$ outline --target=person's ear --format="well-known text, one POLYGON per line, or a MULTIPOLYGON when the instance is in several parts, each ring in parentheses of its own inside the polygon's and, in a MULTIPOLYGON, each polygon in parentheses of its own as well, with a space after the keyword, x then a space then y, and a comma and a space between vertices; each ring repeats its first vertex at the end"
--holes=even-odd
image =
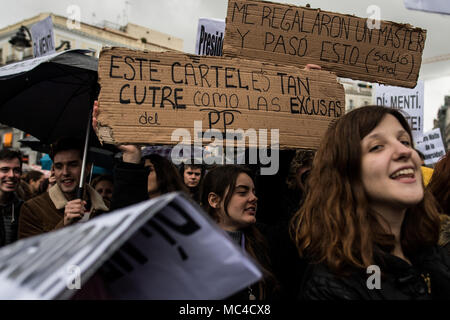
POLYGON ((208 195, 208 200, 209 206, 210 206, 215 209, 219 209, 220 207, 220 200, 221 200, 219 196, 213 192, 210 192, 208 195))

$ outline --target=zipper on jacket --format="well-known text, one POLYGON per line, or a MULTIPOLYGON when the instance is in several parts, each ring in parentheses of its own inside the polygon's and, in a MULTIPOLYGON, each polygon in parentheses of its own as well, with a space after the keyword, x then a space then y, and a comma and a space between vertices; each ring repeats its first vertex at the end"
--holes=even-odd
POLYGON ((11 223, 14 223, 15 219, 14 218, 14 203, 12 203, 12 212, 11 223))
POLYGON ((429 273, 425 274, 427 275, 421 274, 421 275, 423 279, 427 286, 428 292, 428 294, 431 294, 431 279, 429 273))

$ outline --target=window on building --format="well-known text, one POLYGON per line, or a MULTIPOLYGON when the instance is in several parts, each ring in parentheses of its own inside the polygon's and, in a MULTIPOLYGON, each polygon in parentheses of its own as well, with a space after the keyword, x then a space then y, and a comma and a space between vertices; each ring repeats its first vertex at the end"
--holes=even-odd
POLYGON ((13 138, 13 134, 12 132, 8 132, 3 134, 3 147, 6 148, 12 147, 13 138))
POLYGON ((350 99, 349 102, 349 110, 352 110, 354 107, 354 103, 352 99, 350 99))

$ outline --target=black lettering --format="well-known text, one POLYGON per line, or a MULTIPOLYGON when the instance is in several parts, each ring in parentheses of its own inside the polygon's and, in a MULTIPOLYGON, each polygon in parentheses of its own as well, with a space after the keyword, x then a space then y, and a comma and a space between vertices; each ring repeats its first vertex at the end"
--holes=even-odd
POLYGON ((297 96, 297 92, 296 88, 295 79, 293 76, 288 76, 288 80, 287 93, 293 95, 297 96), (291 89, 293 89, 293 92, 291 92, 291 89))
POLYGON ((210 102, 210 97, 208 93, 203 93, 202 98, 201 97, 202 106, 209 106, 210 102), (207 98, 206 103, 204 100, 205 96, 207 98))
POLYGON ((152 62, 160 63, 159 62, 161 61, 157 60, 149 60, 149 75, 150 81, 160 82, 162 80, 152 78, 152 72, 156 72, 155 73, 159 70, 155 69, 152 69, 152 62))
POLYGON ((241 37, 241 48, 245 47, 244 46, 244 40, 245 36, 249 33, 250 30, 248 30, 243 36, 241 33, 238 27, 237 30, 239 34, 241 37))
POLYGON ((296 97, 291 97, 290 100, 290 109, 292 114, 298 114, 299 112, 299 110, 294 108, 294 107, 298 107, 299 105, 299 104, 295 102, 299 99, 296 97))
POLYGON ((294 39, 298 41, 298 38, 295 36, 294 36, 290 38, 289 41, 290 48, 294 50, 292 51, 294 52, 290 51, 287 53, 291 55, 296 55, 297 52, 296 51, 295 47, 292 43, 292 39, 293 41, 294 39))
POLYGON ((175 109, 175 105, 169 98, 172 92, 172 91, 171 87, 167 86, 164 86, 162 89, 162 96, 160 106, 162 108, 164 108, 164 101, 168 101, 172 106, 174 110, 175 109), (165 93, 167 89, 170 92, 166 95, 165 93))
POLYGON ((133 73, 132 77, 127 77, 127 76, 124 72, 124 77, 126 80, 130 80, 131 81, 135 79, 135 70, 133 66, 127 61, 130 60, 133 62, 134 62, 134 59, 128 56, 124 58, 126 59, 124 60, 126 64, 130 67, 133 73))
POLYGON ((285 94, 284 87, 284 80, 283 82, 284 78, 282 78, 288 74, 278 72, 277 75, 280 76, 280 82, 282 94, 285 94))
POLYGON ((205 54, 204 53, 204 43, 205 29, 204 25, 201 25, 201 28, 200 37, 198 50, 199 54, 205 54), (203 53, 202 52, 201 47, 203 43, 203 53))
POLYGON ((156 91, 162 89, 159 87, 152 87, 154 86, 148 88, 150 89, 148 90, 152 91, 152 107, 155 107, 155 101, 156 95, 156 91))
POLYGON ((113 75, 113 69, 119 69, 120 67, 116 65, 114 65, 114 59, 116 58, 120 59, 123 57, 119 56, 111 55, 110 66, 110 72, 109 74, 110 78, 122 78, 122 76, 118 75, 113 75))
POLYGON ((123 91, 126 87, 130 88, 130 85, 129 84, 125 84, 125 86, 124 84, 120 90, 120 103, 123 104, 130 104, 130 99, 123 99, 123 91))
POLYGON ((236 68, 229 67, 225 67, 225 87, 228 88, 234 88, 238 87, 236 85, 232 85, 228 83, 228 79, 229 79, 233 78, 233 74, 228 74, 228 71, 234 71, 235 69, 236 68))
POLYGON ((248 12, 249 8, 249 6, 257 6, 257 4, 246 4, 245 7, 244 19, 243 23, 246 24, 254 25, 253 24, 255 23, 248 21, 247 20, 248 16, 249 16, 248 12))
POLYGON ((277 42, 273 50, 274 53, 280 43, 283 47, 283 51, 285 55, 286 53, 286 48, 284 43, 284 39, 282 35, 281 34, 278 38, 277 42))
POLYGON ((274 29, 279 29, 279 27, 275 25, 275 20, 276 10, 281 8, 273 7, 273 12, 271 22, 273 30, 274 29))
POLYGON ((195 106, 199 106, 199 107, 201 106, 199 102, 198 104, 196 101, 197 94, 200 94, 200 91, 196 91, 198 92, 195 92, 193 99, 194 104, 195 106))
POLYGON ((220 66, 212 66, 210 67, 216 70, 216 88, 220 87, 219 86, 219 71, 217 70, 224 68, 220 66))
POLYGON ((174 92, 174 96, 175 106, 177 109, 186 109, 186 105, 185 104, 181 104, 180 105, 179 100, 181 100, 184 98, 178 94, 183 92, 183 89, 181 88, 175 88, 174 92))
POLYGON ((333 109, 334 117, 336 117, 336 113, 335 102, 333 101, 331 101, 329 102, 328 113, 329 118, 331 116, 331 112, 333 109))
POLYGON ((271 13, 271 8, 267 6, 264 6, 263 9, 263 11, 261 19, 261 26, 265 25, 264 24, 264 23, 265 18, 268 22, 268 26, 271 27, 271 23, 269 17, 271 13), (269 11, 267 12, 266 13, 266 8, 269 11))
MULTIPOLYGON (((320 60, 323 61, 337 63, 339 60, 339 56, 337 56, 337 60, 330 60, 324 57, 323 54, 324 53, 328 52, 327 51, 324 47, 325 44, 331 45, 331 42, 327 41, 323 41, 322 44, 320 56, 320 60)), ((333 48, 334 50, 334 45, 333 48)), ((337 54, 336 51, 335 53, 337 54)))
POLYGON ((228 100, 226 94, 220 94, 216 92, 212 94, 213 103, 214 107, 223 107, 228 108, 228 100), (225 103, 224 107, 222 104, 221 105, 222 97, 224 97, 225 103), (218 103, 220 104, 219 106, 216 102, 216 95, 218 98, 218 103))
POLYGON ((274 35, 270 32, 266 32, 265 37, 264 46, 264 50, 265 52, 268 44, 272 44, 274 41, 274 35), (272 37, 271 38, 270 42, 268 42, 268 36, 272 37))
POLYGON ((260 107, 265 107, 265 110, 268 111, 268 105, 267 100, 263 97, 258 97, 257 104, 258 110, 260 110, 260 107))
POLYGON ((309 78, 306 77, 306 85, 299 76, 298 78, 297 76, 297 81, 299 93, 299 95, 302 95, 302 91, 301 87, 303 87, 306 91, 307 95, 310 95, 310 89, 309 78))
POLYGON ((320 35, 322 31, 322 28, 325 26, 327 32, 327 36, 330 36, 330 31, 328 27, 328 25, 331 21, 331 19, 329 15, 325 14, 323 14, 321 20, 321 22, 319 34, 320 35), (324 22, 324 18, 328 19, 327 20, 327 22, 324 22))
POLYGON ((279 103, 279 99, 278 97, 274 97, 271 102, 272 103, 272 107, 273 106, 279 107, 276 109, 271 110, 274 111, 279 112, 281 109, 281 107, 279 103))
MULTIPOLYGON (((244 4, 240 9, 238 3, 235 2, 233 8, 232 17, 232 21, 234 21, 235 13, 235 9, 237 9, 239 13, 240 12, 242 11, 242 15, 244 15, 246 9, 246 5, 244 4)), ((244 20, 244 16, 242 16, 242 23, 244 20)))
POLYGON ((189 85, 188 80, 188 76, 189 76, 193 77, 195 85, 196 87, 197 85, 196 77, 195 75, 195 71, 193 65, 189 63, 188 62, 185 66, 185 84, 188 85, 189 85), (191 72, 190 74, 188 71, 188 67, 190 68, 191 72))
POLYGON ((143 103, 145 101, 146 95, 146 87, 144 87, 144 93, 141 101, 138 101, 137 98, 137 87, 135 84, 134 89, 134 93, 135 103, 139 105, 143 103))
POLYGON ((142 73, 142 62, 144 61, 148 61, 147 59, 143 58, 136 58, 136 61, 139 61, 139 66, 140 80, 143 80, 142 73))
POLYGON ((255 91, 261 92, 261 89, 255 87, 255 83, 258 81, 254 78, 255 72, 253 71, 251 72, 252 76, 252 89, 255 91))
POLYGON ((299 44, 297 51, 297 55, 301 57, 302 57, 306 54, 308 45, 306 37, 304 37, 300 39, 299 44), (303 47, 304 47, 303 53, 301 55, 300 52, 300 48, 303 47), (301 44, 303 43, 304 45, 301 44))
POLYGON ((183 81, 182 80, 176 81, 174 75, 175 74, 174 69, 175 66, 180 66, 182 65, 178 62, 174 62, 171 67, 171 71, 172 81, 173 83, 178 84, 183 83, 183 81))
POLYGON ((237 95, 236 94, 232 94, 229 99, 229 104, 231 108, 237 108, 239 105, 239 99, 237 95), (236 103, 235 103, 233 107, 232 99, 234 98, 236 103))
POLYGON ((206 78, 207 75, 209 71, 209 67, 207 65, 203 64, 201 64, 200 66, 199 64, 199 69, 201 80, 201 84, 202 88, 204 86, 203 84, 203 80, 205 80, 208 86, 208 87, 212 87, 211 86, 207 79, 206 78), (206 67, 206 72, 204 73, 203 74, 202 67, 206 67))
POLYGON ((288 13, 289 12, 293 10, 289 8, 290 9, 285 10, 283 17, 280 24, 280 28, 285 31, 287 31, 291 29, 291 24, 289 22, 285 22, 286 17, 288 13))
POLYGON ((300 114, 306 114, 308 113, 306 108, 307 102, 310 98, 311 97, 306 98, 305 96, 302 96, 301 99, 299 97, 298 99, 300 103, 300 114))
POLYGON ((240 71, 241 70, 237 69, 238 76, 239 88, 248 90, 249 88, 249 86, 248 85, 244 86, 242 86, 240 71))

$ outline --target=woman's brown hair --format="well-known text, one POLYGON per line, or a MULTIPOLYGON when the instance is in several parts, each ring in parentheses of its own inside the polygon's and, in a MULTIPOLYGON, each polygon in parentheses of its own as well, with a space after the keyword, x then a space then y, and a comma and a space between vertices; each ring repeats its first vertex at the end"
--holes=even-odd
MULTIPOLYGON (((213 192, 223 200, 225 214, 228 215, 228 205, 234 193, 238 176, 242 173, 246 174, 253 180, 253 174, 247 167, 238 165, 224 165, 215 167, 208 172, 205 177, 201 189, 201 205, 211 218, 218 223, 220 222, 220 217, 216 209, 209 205, 208 197, 209 193, 213 192)), ((271 271, 271 262, 268 253, 269 249, 265 238, 254 224, 241 230, 245 237, 245 250, 259 263, 263 273, 264 277, 262 281, 264 285, 259 289, 262 294, 261 299, 267 298, 267 291, 274 291, 277 287, 277 282, 271 271)))
POLYGON ((187 187, 184 184, 179 172, 174 165, 174 164, 164 157, 157 154, 150 154, 143 157, 144 160, 147 159, 152 163, 156 173, 156 177, 158 186, 158 191, 162 194, 177 191, 182 191, 188 193, 187 187))
MULTIPOLYGON (((382 217, 369 209, 368 199, 361 180, 361 140, 373 130, 387 114, 394 116, 400 123, 412 140, 411 129, 402 114, 396 110, 378 106, 366 106, 352 111, 333 122, 327 131, 316 154, 308 181, 308 192, 304 204, 291 221, 291 235, 296 244, 301 256, 306 256, 314 263, 325 263, 334 273, 344 273, 347 267, 365 268, 375 263, 377 247, 388 252, 392 251, 395 239, 393 235, 386 232, 378 220, 382 217)), ((439 219, 433 196, 426 189, 422 201, 413 207, 407 209, 401 231, 401 245, 406 256, 410 257, 425 247, 437 243, 439 231, 439 219)))

